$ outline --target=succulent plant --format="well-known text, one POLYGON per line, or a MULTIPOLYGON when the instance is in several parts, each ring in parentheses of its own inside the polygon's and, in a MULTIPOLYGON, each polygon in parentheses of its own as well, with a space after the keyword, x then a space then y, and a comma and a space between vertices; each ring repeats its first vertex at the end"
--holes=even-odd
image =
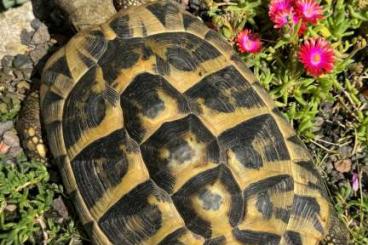
POLYGON ((20 5, 28 1, 29 0, 1 0, 1 8, 6 10, 7 9, 8 9, 15 6, 20 5))

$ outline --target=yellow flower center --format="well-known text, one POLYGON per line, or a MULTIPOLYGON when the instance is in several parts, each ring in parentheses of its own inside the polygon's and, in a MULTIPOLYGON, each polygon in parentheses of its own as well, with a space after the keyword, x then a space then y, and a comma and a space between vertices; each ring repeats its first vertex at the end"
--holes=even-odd
POLYGON ((317 53, 313 55, 312 58, 312 64, 316 65, 316 64, 320 63, 321 59, 321 55, 317 53))

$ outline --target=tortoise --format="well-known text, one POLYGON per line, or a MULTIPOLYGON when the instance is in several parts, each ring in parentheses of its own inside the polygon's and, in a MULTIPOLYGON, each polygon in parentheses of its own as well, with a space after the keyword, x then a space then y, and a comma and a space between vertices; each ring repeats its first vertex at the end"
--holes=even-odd
MULTIPOLYGON (((31 96, 18 127, 25 138, 33 138, 40 134, 38 110, 41 110, 42 125, 47 135, 47 144, 54 163, 58 165, 67 193, 73 197, 75 208, 93 244, 221 245, 225 244, 274 245, 278 244, 299 245, 314 245, 324 241, 329 244, 342 245, 347 243, 347 230, 337 218, 322 179, 316 168, 308 151, 267 93, 227 42, 174 1, 122 1, 126 6, 134 5, 115 14, 111 0, 61 1, 79 32, 50 58, 44 68, 39 102, 36 95, 31 96)), ((36 145, 26 144, 29 150, 43 159, 46 155, 41 138, 36 145)))

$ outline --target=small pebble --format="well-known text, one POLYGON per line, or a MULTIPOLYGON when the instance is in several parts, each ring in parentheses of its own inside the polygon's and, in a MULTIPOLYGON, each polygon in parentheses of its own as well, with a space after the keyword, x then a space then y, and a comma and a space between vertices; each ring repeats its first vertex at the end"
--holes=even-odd
POLYGON ((20 145, 19 143, 19 139, 17 135, 15 130, 10 130, 6 132, 5 132, 3 136, 3 140, 5 144, 9 145, 11 147, 16 147, 20 145))
POLYGON ((4 154, 8 153, 8 152, 10 148, 8 145, 3 142, 0 142, 0 154, 4 154))
POLYGON ((41 24, 34 34, 31 41, 32 44, 41 44, 46 42, 50 40, 50 34, 49 34, 47 26, 43 24, 41 24))
POLYGON ((30 85, 27 81, 24 80, 20 81, 17 85, 17 89, 20 90, 28 90, 30 89, 30 85))
POLYGON ((13 65, 14 67, 19 69, 22 68, 32 68, 33 66, 32 60, 31 60, 29 56, 25 55, 24 55, 18 54, 20 55, 16 55, 13 61, 13 65))
POLYGON ((4 122, 0 122, 0 137, 7 131, 14 127, 14 125, 13 121, 6 121, 4 122))
POLYGON ((17 208, 17 206, 13 204, 10 204, 6 205, 6 206, 4 210, 8 212, 14 212, 17 208))
POLYGON ((350 159, 344 159, 346 160, 342 160, 335 162, 334 167, 335 165, 335 169, 341 173, 346 173, 351 171, 352 163, 350 159))
POLYGON ((2 68, 3 67, 12 67, 13 57, 14 56, 6 55, 5 55, 1 61, 2 68))
POLYGON ((38 45, 35 49, 30 52, 30 56, 33 62, 36 63, 44 57, 48 52, 48 46, 46 45, 38 45))
POLYGON ((69 214, 64 202, 62 198, 59 195, 59 197, 53 200, 53 207, 61 217, 65 219, 69 217, 69 214))

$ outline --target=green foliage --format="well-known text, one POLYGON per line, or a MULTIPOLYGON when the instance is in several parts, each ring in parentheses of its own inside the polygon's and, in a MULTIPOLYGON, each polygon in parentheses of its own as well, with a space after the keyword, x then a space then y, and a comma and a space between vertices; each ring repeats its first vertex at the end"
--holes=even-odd
MULTIPOLYGON (((257 30, 263 40, 264 46, 262 52, 255 54, 242 54, 243 59, 254 72, 257 78, 270 93, 287 117, 293 124, 300 135, 308 139, 315 136, 313 130, 315 118, 319 111, 321 103, 327 101, 334 102, 338 96, 346 96, 346 92, 354 98, 353 102, 358 109, 359 101, 357 97, 358 91, 353 89, 346 80, 340 77, 348 77, 348 68, 354 61, 354 57, 361 49, 365 48, 367 42, 365 37, 351 37, 356 31, 368 18, 366 7, 358 7, 362 0, 345 1, 341 0, 334 1, 327 0, 322 2, 325 17, 314 26, 310 25, 306 33, 300 38, 297 33, 298 27, 293 28, 287 27, 282 30, 275 30, 268 16, 268 1, 239 1, 227 3, 209 2, 210 9, 209 13, 215 26, 229 41, 233 42, 237 33, 245 27, 257 30), (335 67, 332 73, 315 78, 307 75, 298 60, 297 53, 299 47, 308 37, 323 37, 330 42, 335 51, 336 58, 335 67)), ((367 127, 368 116, 358 110, 353 112, 360 138, 364 142, 368 142, 367 127)))
POLYGON ((4 9, 8 9, 17 5, 23 4, 24 3, 28 1, 29 0, 1 0, 1 8, 4 9))
POLYGON ((5 92, 0 92, 0 122, 14 119, 19 111, 21 106, 21 101, 17 98, 16 94, 11 93, 4 91, 5 92))
POLYGON ((0 244, 23 244, 26 242, 30 242, 34 244, 40 244, 42 240, 49 243, 66 242, 75 236, 76 231, 73 222, 69 222, 65 225, 60 224, 54 219, 45 215, 50 211, 55 194, 61 193, 61 187, 55 184, 49 183, 49 175, 47 169, 42 163, 31 161, 27 161, 24 157, 20 157, 15 164, 6 162, 0 158, 0 244))
POLYGON ((338 213, 339 217, 343 217, 344 221, 348 226, 348 228, 354 239, 354 245, 364 245, 368 244, 368 194, 363 193, 361 189, 356 193, 352 190, 350 183, 346 183, 334 197, 335 207, 338 213))

